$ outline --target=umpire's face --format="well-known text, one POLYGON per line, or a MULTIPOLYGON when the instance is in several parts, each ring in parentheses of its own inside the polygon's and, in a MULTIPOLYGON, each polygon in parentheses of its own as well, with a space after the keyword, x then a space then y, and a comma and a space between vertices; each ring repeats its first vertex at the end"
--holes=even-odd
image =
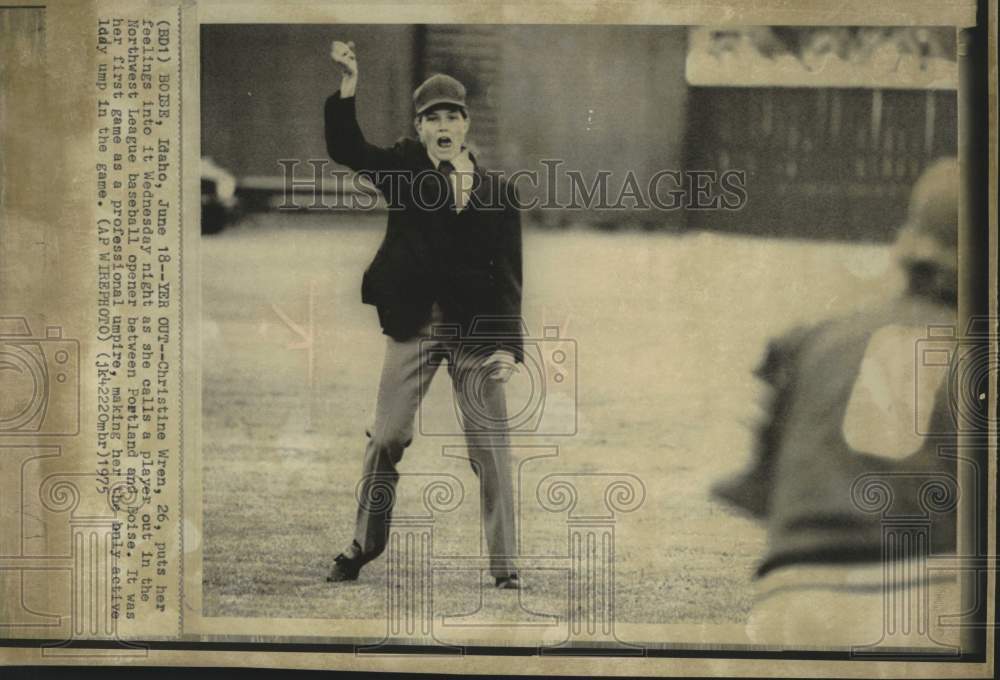
POLYGON ((443 106, 433 108, 418 115, 415 120, 415 127, 421 143, 428 149, 428 154, 438 162, 446 160, 450 161, 461 152, 470 123, 467 113, 462 108, 443 106))

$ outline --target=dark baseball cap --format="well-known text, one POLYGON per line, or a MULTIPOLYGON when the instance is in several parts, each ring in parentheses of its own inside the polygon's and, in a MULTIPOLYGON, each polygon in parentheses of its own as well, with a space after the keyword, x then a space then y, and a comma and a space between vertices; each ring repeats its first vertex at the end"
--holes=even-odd
POLYGON ((443 74, 435 74, 423 82, 413 93, 413 99, 416 115, 420 114, 432 107, 439 105, 451 105, 466 110, 466 89, 456 78, 443 74))

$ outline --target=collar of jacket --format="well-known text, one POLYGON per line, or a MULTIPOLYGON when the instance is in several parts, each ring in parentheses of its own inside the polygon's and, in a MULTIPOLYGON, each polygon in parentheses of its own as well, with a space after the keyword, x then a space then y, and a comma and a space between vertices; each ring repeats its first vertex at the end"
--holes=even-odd
MULTIPOLYGON (((472 166, 472 169, 474 173, 478 170, 478 164, 474 154, 468 147, 463 146, 463 147, 459 155, 465 152, 472 166)), ((443 161, 436 161, 431 158, 432 165, 435 169, 439 169, 440 165, 443 161)), ((428 158, 430 158, 430 154, 428 153, 428 158)), ((452 162, 453 167, 456 165, 452 162)))
MULTIPOLYGON (((479 206, 489 205, 489 202, 497 199, 488 194, 489 188, 486 174, 480 165, 472 151, 468 149, 468 154, 473 166, 473 171, 476 178, 471 193, 477 198, 479 206)), ((406 138, 412 145, 415 156, 414 165, 417 170, 429 169, 436 170, 435 165, 429 155, 425 146, 420 142, 411 138, 406 138)), ((471 196, 467 208, 472 202, 471 196)))

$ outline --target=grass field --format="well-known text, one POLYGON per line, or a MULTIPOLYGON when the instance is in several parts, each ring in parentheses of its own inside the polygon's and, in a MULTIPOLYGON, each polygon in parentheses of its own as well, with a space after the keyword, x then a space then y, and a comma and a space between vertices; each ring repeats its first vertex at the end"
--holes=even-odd
MULTIPOLYGON (((577 435, 570 437, 517 438, 519 444, 558 446, 558 456, 525 463, 519 517, 525 553, 557 555, 566 553, 566 518, 540 509, 532 485, 547 473, 616 473, 636 475, 645 487, 645 501, 636 511, 615 518, 616 619, 634 623, 741 622, 750 608, 751 572, 763 548, 763 529, 714 502, 707 493, 711 482, 746 463, 759 389, 750 375, 769 337, 794 325, 849 309, 897 284, 885 247, 744 238, 711 234, 672 235, 526 230, 524 312, 533 336, 552 323, 577 344, 577 435)), ((323 581, 332 557, 350 541, 355 510, 354 489, 361 467, 365 427, 371 419, 383 346, 373 309, 359 303, 360 276, 380 240, 385 216, 271 215, 256 217, 202 243, 203 317, 204 615, 209 616, 344 618, 384 617, 384 559, 371 563, 357 583, 335 586, 323 581), (312 365, 290 321, 305 328, 311 316, 314 337, 312 365)), ((418 436, 403 460, 401 473, 450 473, 464 485, 466 501, 434 523, 434 555, 479 554, 478 490, 467 462, 442 455, 442 445, 462 445, 461 437, 418 436)), ((526 572, 523 605, 537 612, 565 613, 565 573, 526 572)), ((478 595, 480 576, 455 573, 435 582, 435 609, 462 613, 478 595)), ((453 418, 447 374, 439 373, 428 396, 425 423, 445 425, 453 418)), ((570 423, 574 407, 565 390, 545 404, 554 427, 570 423)), ((397 515, 420 508, 420 490, 403 476, 397 515)), ((509 400, 526 389, 513 378, 509 400)), ((516 460, 527 461, 532 449, 515 450, 516 460)), ((591 489, 581 480, 581 506, 591 489)), ((518 616, 511 597, 505 614, 518 616)))

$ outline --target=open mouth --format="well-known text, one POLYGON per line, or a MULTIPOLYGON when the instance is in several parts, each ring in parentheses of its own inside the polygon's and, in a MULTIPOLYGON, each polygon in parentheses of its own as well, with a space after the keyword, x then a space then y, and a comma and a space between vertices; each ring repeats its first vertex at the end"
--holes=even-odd
POLYGON ((439 149, 444 150, 450 150, 453 145, 452 139, 448 136, 442 136, 437 139, 436 144, 439 149))

